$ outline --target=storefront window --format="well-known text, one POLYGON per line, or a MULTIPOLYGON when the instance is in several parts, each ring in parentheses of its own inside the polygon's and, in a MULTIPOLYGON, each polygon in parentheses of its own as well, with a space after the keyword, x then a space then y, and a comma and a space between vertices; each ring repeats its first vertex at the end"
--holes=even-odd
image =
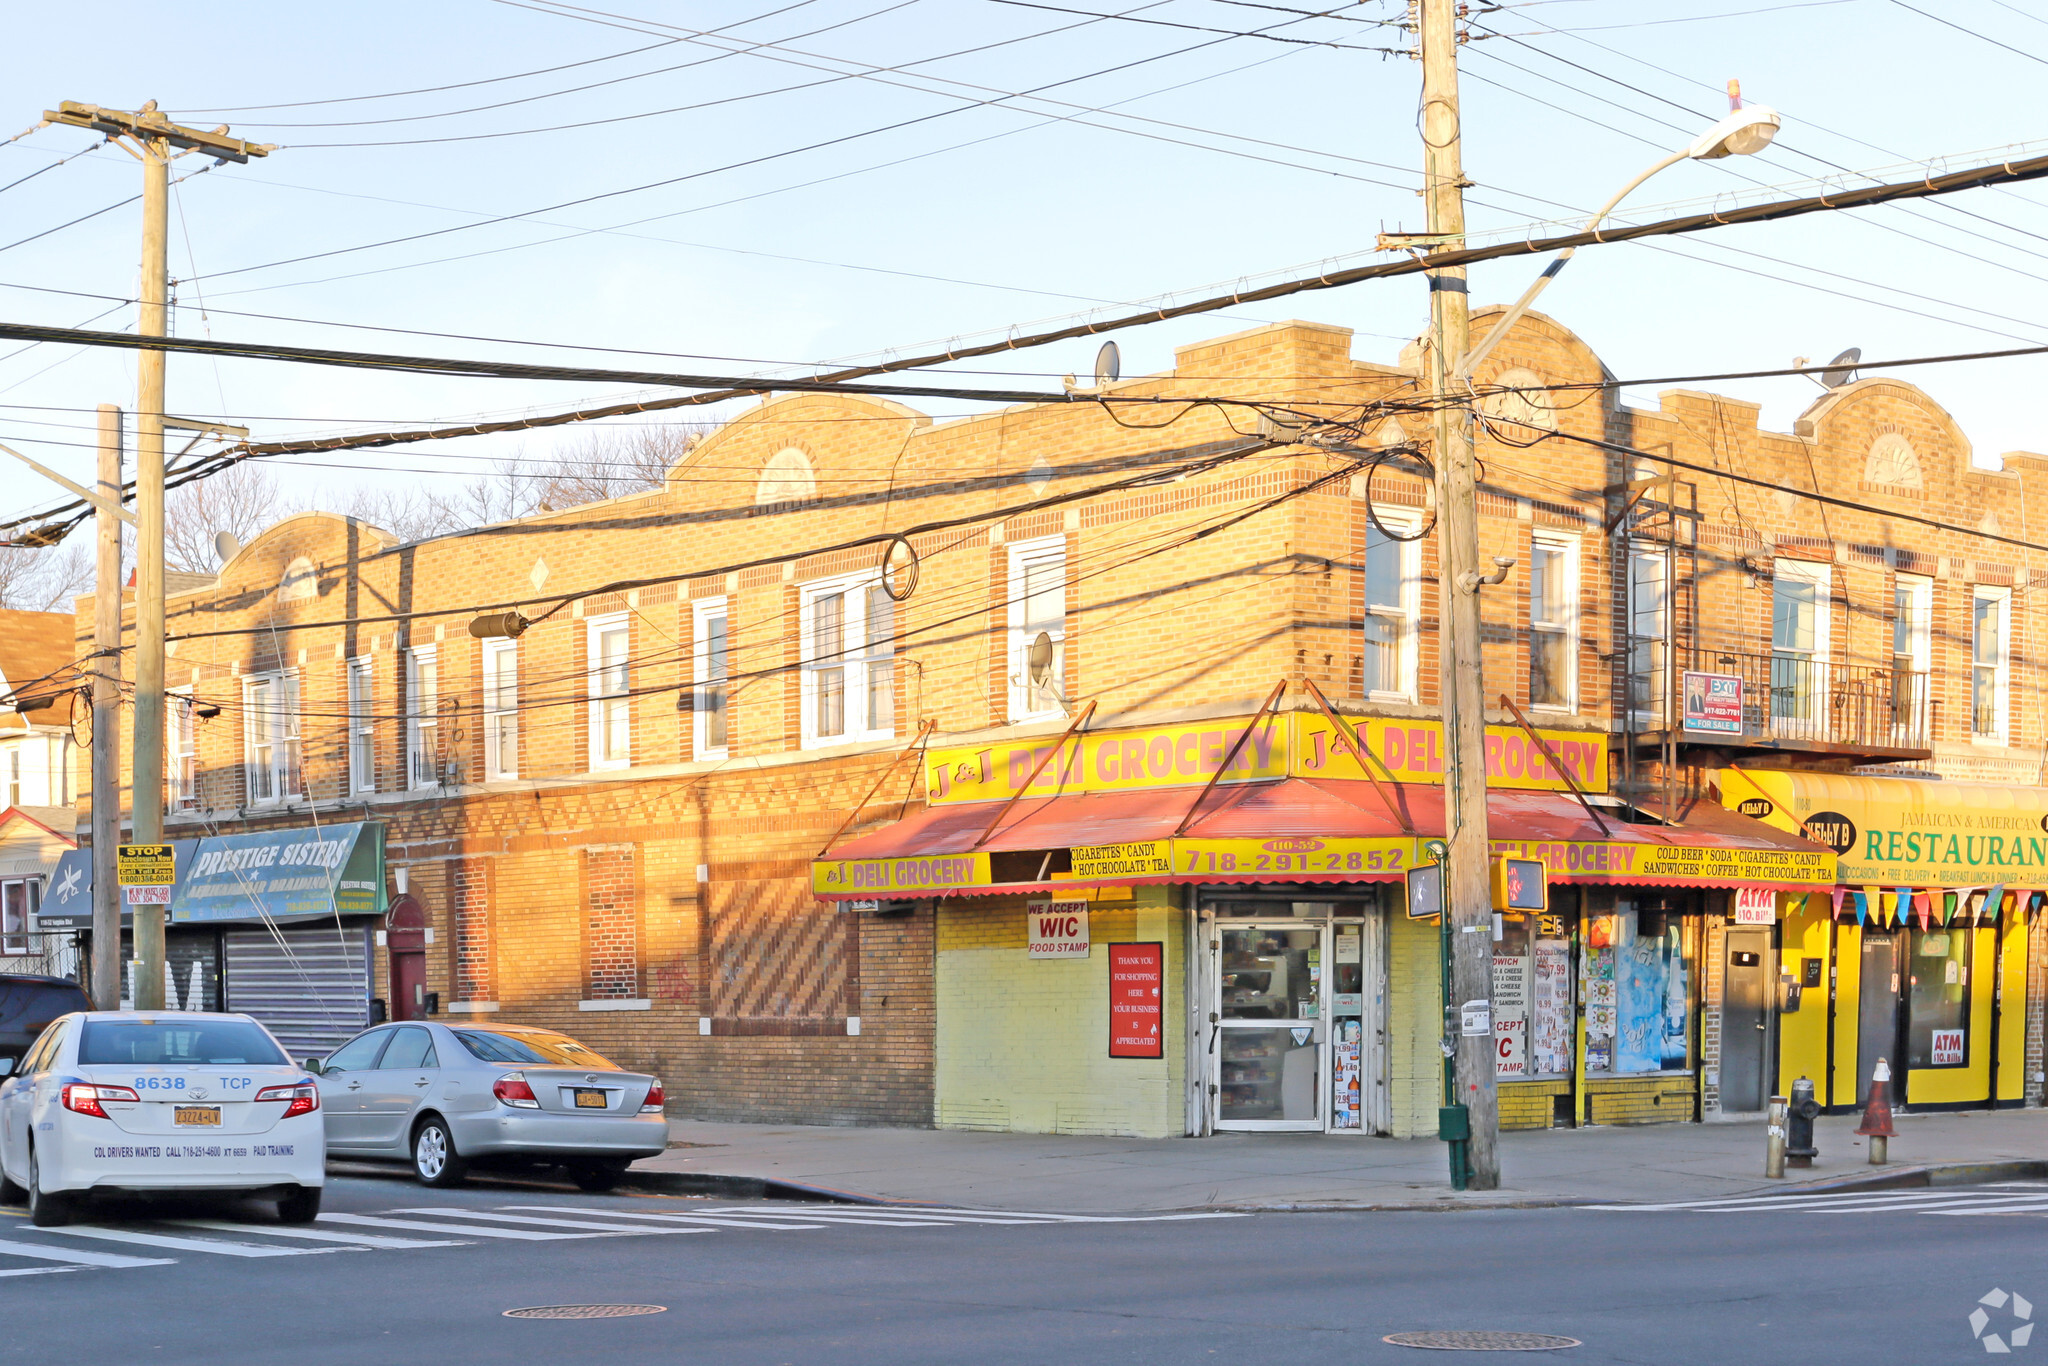
POLYGON ((1909 996, 1908 1067, 1915 1068, 1963 1067, 1967 1056, 1970 933, 1967 929, 1909 930, 1909 996))
POLYGON ((1620 1075, 1688 1070, 1690 1063, 1692 949, 1680 917, 1671 911, 1642 909, 1623 898, 1613 913, 1588 916, 1581 962, 1582 987, 1587 1003, 1587 1071, 1620 1075))
POLYGON ((1523 1079, 1529 1075, 1529 1015, 1533 918, 1528 915, 1507 914, 1501 918, 1501 936, 1493 945, 1491 984, 1492 1013, 1496 1051, 1496 1077, 1500 1079, 1523 1079))

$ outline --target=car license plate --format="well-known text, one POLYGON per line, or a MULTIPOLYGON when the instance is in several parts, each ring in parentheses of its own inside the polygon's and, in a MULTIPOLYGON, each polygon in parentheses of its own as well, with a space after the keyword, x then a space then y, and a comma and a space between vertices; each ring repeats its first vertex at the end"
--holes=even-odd
POLYGON ((180 1126, 219 1126, 221 1122, 221 1109, 217 1106, 180 1105, 176 1107, 174 1117, 176 1124, 180 1126))
POLYGON ((600 1089, 576 1089, 575 1094, 575 1104, 577 1108, 607 1108, 606 1093, 600 1089))

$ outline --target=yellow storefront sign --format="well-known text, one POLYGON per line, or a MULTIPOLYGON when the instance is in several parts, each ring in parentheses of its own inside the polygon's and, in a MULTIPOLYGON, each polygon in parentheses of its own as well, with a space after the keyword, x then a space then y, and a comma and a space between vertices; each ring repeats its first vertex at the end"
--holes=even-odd
POLYGON ((1725 886, 1735 883, 1775 884, 1798 887, 1829 886, 1836 881, 1836 859, 1829 852, 1713 846, 1664 846, 1633 843, 1495 840, 1490 845, 1495 856, 1542 859, 1552 880, 1611 880, 1725 886))
POLYGON ((1412 838, 1352 838, 1309 836, 1281 836, 1268 838, 1180 839, 1173 841, 1174 872, 1182 876, 1313 876, 1365 878, 1402 875, 1417 860, 1417 841, 1412 838))
POLYGON ((821 860, 813 863, 813 890, 816 895, 838 897, 861 894, 883 895, 901 893, 924 895, 959 888, 991 885, 990 855, 985 853, 860 859, 821 860))
MULTIPOLYGON (((926 758, 927 797, 933 804, 1006 799, 1028 788, 1028 795, 1066 795, 1202 785, 1220 772, 1219 782, 1234 783, 1296 776, 1363 780, 1367 775, 1320 714, 1295 713, 1261 719, 1239 746, 1249 718, 1135 729, 934 750, 926 758), (1223 762, 1235 744, 1237 751, 1226 768, 1223 762)), ((1604 792, 1609 784, 1607 746, 1600 734, 1538 729, 1542 746, 1517 726, 1487 727, 1488 786, 1512 790, 1566 790, 1570 785, 1544 752, 1545 746, 1584 791, 1604 792)), ((1440 722, 1360 718, 1355 724, 1381 781, 1441 785, 1445 753, 1440 722)))
POLYGON ((1173 871, 1171 840, 1160 839, 1098 846, 1077 846, 1071 849, 1071 878, 1078 880, 1090 881, 1102 879, 1161 876, 1169 875, 1173 871))
POLYGON ((1730 768, 1716 773, 1725 807, 1832 847, 1838 855, 1838 882, 1849 886, 1970 887, 2001 883, 2048 887, 2048 789, 1805 772, 1763 772, 1730 768))

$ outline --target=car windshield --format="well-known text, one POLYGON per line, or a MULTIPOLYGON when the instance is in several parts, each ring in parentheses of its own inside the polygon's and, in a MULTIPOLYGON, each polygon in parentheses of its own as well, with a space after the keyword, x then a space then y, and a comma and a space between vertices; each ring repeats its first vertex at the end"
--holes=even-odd
POLYGON ((613 1063, 566 1036, 547 1032, 521 1030, 516 1032, 471 1029, 453 1031, 466 1049, 479 1060, 519 1064, 551 1064, 620 1071, 613 1063))
POLYGON ((285 1065, 289 1061, 276 1043, 259 1025, 235 1019, 165 1022, 88 1021, 84 1026, 78 1054, 79 1065, 188 1065, 211 1066, 250 1065, 285 1065))

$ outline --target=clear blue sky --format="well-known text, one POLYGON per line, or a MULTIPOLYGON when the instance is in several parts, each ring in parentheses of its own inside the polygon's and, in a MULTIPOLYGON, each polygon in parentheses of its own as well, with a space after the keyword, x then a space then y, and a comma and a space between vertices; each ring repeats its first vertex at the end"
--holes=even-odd
MULTIPOLYGON (((1416 63, 1374 49, 1404 47, 1400 3, 1359 3, 1324 19, 1246 0, 1062 0, 1063 8, 983 0, 723 0, 600 11, 523 0, 359 1, 344 7, 215 2, 184 23, 142 5, 18 8, 0 57, 0 138, 65 98, 131 108, 152 97, 183 120, 282 145, 268 160, 209 171, 177 189, 172 222, 179 332, 243 340, 679 369, 744 369, 855 356, 1368 251, 1381 228, 1421 226, 1416 63), (235 316, 227 312, 692 354, 707 360, 557 351, 235 316), (594 201, 485 227, 480 220, 603 195, 594 201)), ((1779 5, 1756 0, 1544 0, 1484 14, 1462 59, 1474 227, 1499 229, 1583 211, 1726 110, 1725 81, 1784 112, 1786 129, 1769 156, 1673 168, 1629 201, 1645 217, 1676 201, 1914 160, 2048 138, 2039 92, 2048 69, 2048 5, 2041 0, 1834 0, 1779 5)), ((1765 367, 1860 346, 1871 359, 2048 342, 2048 189, 2025 187, 1662 243, 1585 250, 1543 303, 1626 377, 1765 367)), ((173 358, 171 408, 243 421, 263 437, 560 406, 620 392, 595 385, 391 377, 280 365, 173 358)), ((4 246, 136 193, 136 163, 106 148, 0 193, 0 284, 133 296, 139 205, 127 205, 21 247, 4 246)), ((0 406, 0 437, 83 476, 90 417, 56 410, 133 400, 132 355, 0 347, 0 406)), ((1123 334, 1126 375, 1167 367, 1174 345, 1284 316, 1353 326, 1360 357, 1390 362, 1425 320, 1421 288, 1401 280, 1123 334)), ((1961 421, 1982 460, 2048 443, 2034 395, 2042 360, 1912 371, 1961 421)), ((539 435, 301 462, 279 470, 300 492, 473 473, 484 456, 544 453, 565 436, 539 435)), ((0 318, 125 328, 133 306, 5 287, 0 318)), ((52 127, 0 151, 0 186, 92 143, 84 131, 52 127)), ((1091 365, 1092 341, 976 365, 1036 386, 1091 365)), ((1719 386, 1765 404, 1765 422, 1784 428, 1818 390, 1791 379, 1719 386)), ((1476 299, 1512 299, 1536 263, 1511 259, 1476 271, 1476 299)), ((21 511, 42 499, 27 477, 8 480, 0 510, 21 511)))

